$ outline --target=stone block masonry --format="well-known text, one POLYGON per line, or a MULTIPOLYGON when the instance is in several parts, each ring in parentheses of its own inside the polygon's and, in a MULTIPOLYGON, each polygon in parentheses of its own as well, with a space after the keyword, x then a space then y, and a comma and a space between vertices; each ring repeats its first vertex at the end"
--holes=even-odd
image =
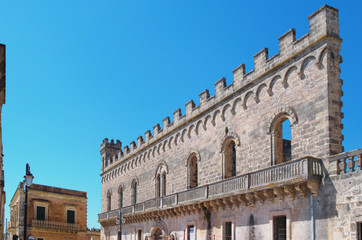
POLYGON ((315 203, 326 197, 325 193, 339 184, 329 177, 329 157, 343 152, 342 117, 341 108, 342 84, 339 65, 342 59, 339 54, 342 40, 339 36, 338 10, 326 5, 309 16, 309 33, 296 40, 295 30, 291 29, 279 38, 279 52, 272 57, 268 57, 268 49, 264 48, 254 55, 254 69, 246 73, 244 63, 233 70, 233 82, 227 86, 224 77, 215 83, 215 96, 210 96, 208 89, 199 94, 199 106, 192 100, 185 104, 185 115, 178 108, 173 114, 173 122, 168 116, 162 120, 162 127, 158 124, 153 127, 153 132, 147 131, 128 146, 122 147, 121 141, 104 139, 101 148, 102 214, 98 215, 102 226, 102 236, 116 239, 118 229, 115 223, 115 217, 121 210, 126 216, 126 223, 123 235, 136 239, 141 233, 142 239, 160 236, 179 236, 190 234, 190 227, 195 228, 196 239, 206 239, 206 236, 231 234, 235 237, 247 236, 252 229, 251 239, 273 239, 279 230, 289 239, 331 239, 334 233, 329 226, 333 225, 334 217, 326 212, 334 208, 336 202, 325 200, 323 207, 315 203), (290 121, 291 141, 283 139, 283 121, 290 121), (285 226, 280 229, 274 224, 285 221, 285 226))

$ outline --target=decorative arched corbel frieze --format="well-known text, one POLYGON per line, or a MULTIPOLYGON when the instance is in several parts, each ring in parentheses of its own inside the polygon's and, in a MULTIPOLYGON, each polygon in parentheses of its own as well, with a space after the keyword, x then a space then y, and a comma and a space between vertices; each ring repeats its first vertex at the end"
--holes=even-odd
POLYGON ((203 127, 206 132, 207 129, 207 123, 208 121, 212 121, 212 118, 209 114, 208 116, 206 116, 204 120, 203 127))
POLYGON ((263 88, 267 87, 268 86, 264 83, 262 84, 260 84, 257 89, 256 92, 254 99, 256 103, 259 103, 260 101, 260 97, 259 97, 261 92, 263 88))
POLYGON ((232 105, 231 112, 234 116, 236 112, 236 107, 238 103, 242 101, 240 97, 239 97, 235 99, 232 105))
POLYGON ((220 110, 216 110, 213 115, 212 122, 213 126, 217 125, 216 124, 216 118, 219 113, 220 115, 220 110))
POLYGON ((231 107, 230 104, 226 104, 223 108, 221 116, 222 121, 225 121, 225 114, 227 110, 231 107))
POLYGON ((196 125, 195 130, 196 135, 200 134, 199 133, 199 131, 200 127, 204 124, 202 124, 202 120, 199 120, 196 125))
POLYGON ((280 79, 281 79, 281 76, 279 75, 275 76, 274 76, 270 82, 269 85, 267 92, 268 92, 269 96, 272 96, 273 94, 273 88, 276 82, 280 79))
POLYGON ((293 66, 289 68, 284 75, 284 77, 282 83, 283 87, 286 88, 289 86, 288 83, 288 81, 289 77, 292 72, 297 70, 297 67, 295 66, 293 66))
POLYGON ((305 69, 309 62, 314 61, 317 59, 313 56, 309 56, 305 58, 302 63, 300 67, 300 70, 298 74, 300 78, 300 79, 304 79, 305 78, 305 74, 304 73, 305 69))

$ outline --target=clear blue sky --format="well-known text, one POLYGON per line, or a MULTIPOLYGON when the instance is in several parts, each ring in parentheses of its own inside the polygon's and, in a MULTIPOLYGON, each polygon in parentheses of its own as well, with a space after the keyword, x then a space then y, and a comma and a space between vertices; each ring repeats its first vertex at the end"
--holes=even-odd
POLYGON ((3 108, 2 117, 5 179, 7 198, 6 216, 9 220, 9 202, 25 173, 25 163, 30 163, 35 183, 85 191, 88 193, 88 227, 99 227, 97 216, 100 211, 101 182, 99 177, 101 164, 99 150, 101 142, 105 137, 122 140, 124 147, 168 116, 172 117, 173 111, 180 107, 184 113, 184 104, 191 99, 198 103, 198 94, 208 88, 213 95, 215 81, 225 76, 229 85, 232 81, 232 69, 245 62, 247 71, 253 69, 253 55, 263 48, 268 47, 270 57, 278 52, 278 37, 291 28, 295 28, 299 38, 308 32, 308 16, 326 3, 340 10, 340 34, 343 41, 341 54, 345 62, 341 63, 344 95, 343 100, 345 147, 346 151, 362 147, 361 138, 362 101, 361 56, 362 1, 268 1, 160 0, 108 0, 104 1, 84 0, 71 0, 59 1, 39 0, 25 1, 3 0, 0 4, 0 42, 7 45, 7 64, 6 103, 3 108))

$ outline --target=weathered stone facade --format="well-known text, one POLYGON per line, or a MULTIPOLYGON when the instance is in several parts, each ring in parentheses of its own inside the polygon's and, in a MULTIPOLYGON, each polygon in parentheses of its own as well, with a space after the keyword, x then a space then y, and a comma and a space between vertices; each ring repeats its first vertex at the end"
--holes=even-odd
MULTIPOLYGON (((95 240, 100 239, 100 235, 99 231, 91 231, 87 229, 87 193, 78 191, 42 185, 34 184, 29 187, 28 194, 27 227, 27 237, 33 236, 36 240, 47 240, 52 239, 67 240, 71 239, 76 240, 95 240)), ((10 221, 8 227, 9 235, 11 240, 15 234, 19 239, 23 239, 24 229, 24 204, 25 198, 24 187, 24 183, 20 183, 10 203, 10 221)))
POLYGON ((3 163, 3 154, 2 133, 2 120, 1 122, 2 116, 1 117, 2 107, 4 103, 5 105, 5 76, 6 70, 5 45, 0 44, 0 239, 3 239, 4 227, 5 223, 4 219, 5 207, 5 200, 6 202, 5 196, 4 185, 5 185, 4 181, 5 177, 4 178, 3 163))
POLYGON ((267 48, 254 55, 254 69, 246 74, 244 64, 233 70, 233 83, 227 86, 224 78, 215 83, 215 95, 210 97, 207 89, 199 94, 199 105, 195 106, 193 101, 186 103, 184 116, 179 108, 173 114, 173 123, 168 116, 163 120, 162 129, 158 124, 153 127, 153 134, 149 131, 128 146, 122 148, 122 142, 105 139, 101 146, 102 213, 98 217, 102 226, 101 239, 118 239, 119 226, 115 222, 121 211, 126 220, 122 227, 122 239, 192 239, 191 234, 197 239, 221 239, 229 237, 233 239, 355 239, 362 209, 360 151, 355 152, 348 162, 343 162, 344 156, 335 154, 343 153, 342 117, 341 108, 342 84, 339 65, 343 59, 339 56, 341 40, 339 36, 338 10, 328 6, 324 6, 309 16, 309 33, 296 40, 294 28, 279 37, 279 53, 269 59, 267 48), (290 129, 292 139, 287 139, 282 133, 290 129), (342 167, 353 162, 357 163, 347 168, 342 167), (284 126, 289 121, 290 127, 284 126))

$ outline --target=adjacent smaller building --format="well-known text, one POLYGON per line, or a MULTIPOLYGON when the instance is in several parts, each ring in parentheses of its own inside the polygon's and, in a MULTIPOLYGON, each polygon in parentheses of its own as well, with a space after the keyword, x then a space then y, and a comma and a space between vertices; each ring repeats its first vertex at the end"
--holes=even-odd
MULTIPOLYGON (((100 240, 100 231, 92 230, 87 229, 87 193, 85 192, 36 184, 32 184, 28 189, 27 230, 27 239, 44 240, 100 240)), ((24 183, 21 181, 10 203, 10 222, 8 225, 8 231, 10 235, 10 239, 16 239, 16 236, 23 240, 24 228, 24 204, 25 200, 24 183)))

